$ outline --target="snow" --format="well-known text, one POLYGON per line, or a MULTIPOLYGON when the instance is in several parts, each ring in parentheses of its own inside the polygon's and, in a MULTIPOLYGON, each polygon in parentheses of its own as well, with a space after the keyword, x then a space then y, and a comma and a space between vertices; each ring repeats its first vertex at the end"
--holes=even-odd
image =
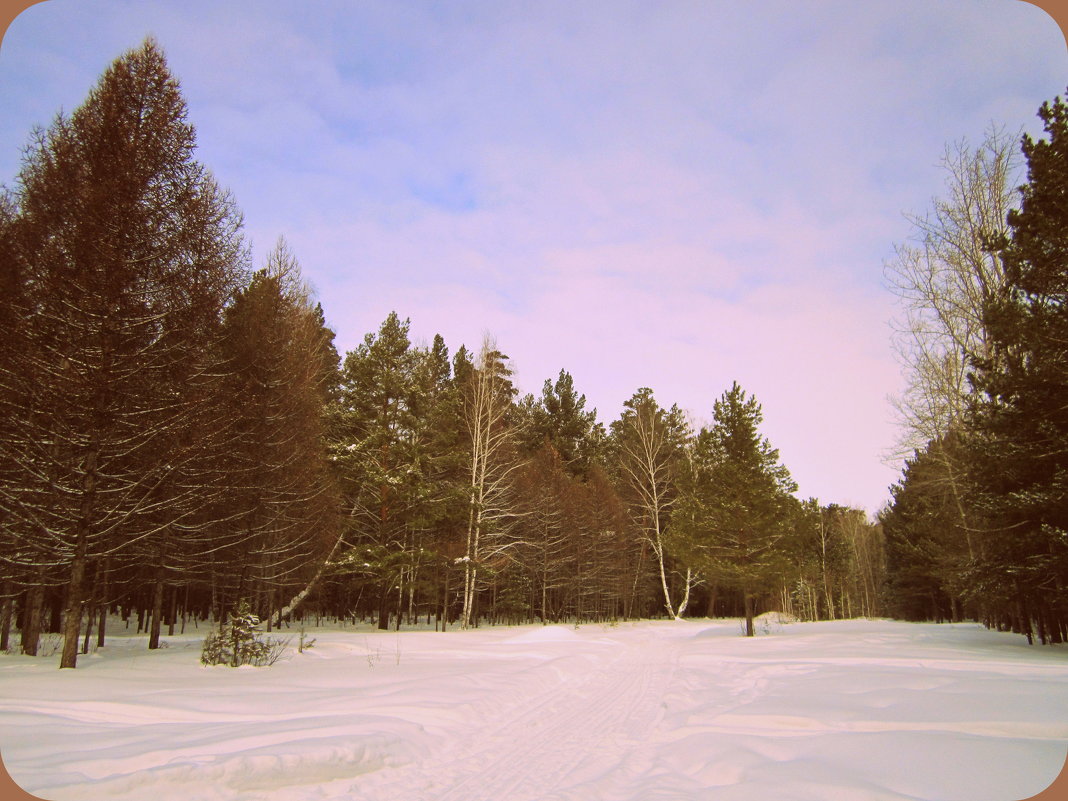
POLYGON ((166 638, 169 647, 148 653, 145 636, 118 636, 71 671, 56 670, 57 660, 0 654, 0 755, 19 785, 45 799, 254 800, 468 801, 760 799, 957 799, 1009 801, 1033 796, 1051 784, 1065 762, 1068 739, 1068 647, 1028 647, 1024 638, 967 624, 941 625, 878 621, 792 623, 772 617, 757 620, 757 638, 741 638, 739 621, 670 621, 573 626, 500 627, 468 631, 375 632, 367 628, 311 628, 316 646, 267 668, 202 667, 197 660, 203 632, 166 638))
POLYGON ((507 642, 513 643, 544 642, 575 642, 583 640, 579 634, 573 629, 558 625, 544 626, 532 627, 522 633, 508 639, 507 642))

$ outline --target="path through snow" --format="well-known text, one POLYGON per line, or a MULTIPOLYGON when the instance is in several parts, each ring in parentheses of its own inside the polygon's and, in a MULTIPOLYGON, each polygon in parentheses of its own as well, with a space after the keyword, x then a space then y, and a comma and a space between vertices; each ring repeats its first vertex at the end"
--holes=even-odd
POLYGON ((570 627, 514 627, 450 633, 320 630, 314 649, 265 669, 203 668, 198 662, 201 633, 169 638, 169 648, 147 653, 143 637, 117 637, 102 651, 81 659, 76 671, 57 671, 55 660, 0 654, 0 751, 7 769, 24 788, 45 799, 191 801, 680 801, 717 800, 1016 801, 1044 790, 1064 764, 1068 737, 1068 647, 1027 647, 1025 639, 968 625, 946 626, 862 620, 766 627, 754 640, 740 637, 737 621, 687 621, 570 627))
MULTIPOLYGON (((353 790, 369 801, 392 801, 399 798, 424 798, 442 801, 521 801, 559 797, 566 789, 580 797, 594 797, 580 792, 585 784, 592 795, 606 781, 623 785, 640 771, 627 766, 641 764, 641 753, 663 712, 662 697, 673 680, 679 649, 676 642, 645 636, 599 642, 595 659, 572 660, 556 668, 561 671, 557 684, 497 713, 494 720, 478 722, 452 734, 438 755, 424 762, 391 771, 354 785, 353 790)), ((539 640, 521 636, 515 639, 525 643, 539 640)))

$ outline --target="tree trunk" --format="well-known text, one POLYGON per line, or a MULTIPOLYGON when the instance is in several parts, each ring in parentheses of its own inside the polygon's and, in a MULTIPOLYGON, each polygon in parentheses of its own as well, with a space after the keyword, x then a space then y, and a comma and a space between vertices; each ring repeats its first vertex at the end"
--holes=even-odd
POLYGON ((168 636, 174 636, 175 630, 175 626, 177 615, 177 594, 178 596, 177 585, 172 588, 172 594, 169 614, 168 617, 168 636))
POLYGON ((444 579, 444 589, 442 602, 441 619, 441 631, 445 633, 448 621, 449 597, 449 579, 452 572, 446 564, 444 579))
MULTIPOLYGON (((180 633, 184 635, 185 631, 189 608, 189 584, 186 584, 185 589, 182 606, 181 621, 181 628, 180 633)), ((194 623, 197 617, 194 614, 194 623)))
POLYGON ((290 617, 293 613, 310 593, 314 589, 337 550, 340 547, 343 537, 342 533, 335 542, 330 552, 319 566, 318 570, 305 587, 299 592, 285 605, 279 610, 278 617, 278 626, 280 627, 283 619, 290 617))
POLYGON ((746 623, 746 637, 754 637, 754 625, 753 614, 754 610, 753 597, 748 591, 743 591, 746 623))
POLYGON ((1064 641, 1061 629, 1061 623, 1055 612, 1050 612, 1049 615, 1050 624, 1049 628, 1050 634, 1050 642, 1053 644, 1059 644, 1064 641))
POLYGON ((377 626, 379 630, 389 630, 390 611, 389 606, 389 587, 388 583, 384 582, 381 586, 378 607, 378 622, 377 626))
POLYGON ((63 624, 63 647, 59 669, 76 668, 82 613, 86 565, 87 533, 83 528, 78 539, 78 545, 75 556, 72 562, 67 594, 67 602, 63 624))
POLYGON ((655 539, 653 543, 653 549, 658 561, 659 571, 665 606, 670 617, 674 619, 678 616, 672 603, 667 579, 663 549, 659 531, 659 526, 657 522, 654 527, 655 539))
POLYGON ((685 581, 685 587, 684 596, 676 612, 676 619, 681 619, 688 605, 690 596, 692 577, 692 569, 687 566, 685 581))
POLYGON ((102 648, 105 644, 106 625, 108 610, 108 605, 106 600, 99 606, 99 618, 97 628, 97 647, 102 648))
POLYGON ((10 582, 5 581, 2 588, 3 596, 2 605, 0 605, 0 652, 5 652, 9 649, 9 645, 13 600, 10 596, 11 588, 10 582))
POLYGON ((541 587, 541 598, 540 603, 541 617, 543 625, 548 625, 547 612, 547 577, 548 569, 547 560, 543 560, 542 566, 541 587))
POLYGON ((46 595, 49 607, 49 613, 48 633, 52 633, 61 634, 63 630, 62 624, 63 618, 65 597, 63 591, 54 591, 46 595))
POLYGON ((24 654, 31 656, 37 656, 41 630, 41 619, 43 599, 43 587, 35 586, 26 592, 24 615, 24 623, 21 629, 21 649, 24 654))
POLYGON ((87 610, 86 620, 87 624, 81 649, 81 653, 86 656, 89 652, 89 649, 92 636, 96 608, 94 604, 90 603, 87 610))
POLYGON ((624 610, 624 615, 625 619, 632 619, 636 616, 635 612, 639 592, 639 584, 643 568, 647 544, 643 540, 639 553, 639 557, 636 566, 630 594, 627 598, 624 610))
POLYGON ((465 563, 465 593, 464 602, 461 620, 461 628, 466 629, 472 627, 474 612, 475 590, 477 575, 477 569, 470 560, 465 563))
POLYGON ((100 599, 99 606, 99 617, 97 627, 97 648, 103 648, 105 644, 106 626, 109 602, 108 598, 109 588, 109 573, 110 567, 109 558, 105 557, 101 570, 99 592, 100 599))
POLYGON ((161 628, 164 591, 164 585, 162 573, 162 568, 160 568, 157 574, 153 597, 153 604, 151 613, 150 634, 148 648, 152 650, 159 648, 161 628))
POLYGON ((1019 629, 1027 638, 1029 645, 1033 645, 1034 641, 1033 631, 1031 621, 1030 611, 1022 597, 1017 595, 1017 613, 1019 629))

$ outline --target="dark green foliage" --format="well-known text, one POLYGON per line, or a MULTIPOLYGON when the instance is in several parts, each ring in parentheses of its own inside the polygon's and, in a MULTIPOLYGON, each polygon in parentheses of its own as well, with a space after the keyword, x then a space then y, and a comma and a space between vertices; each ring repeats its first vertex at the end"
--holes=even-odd
POLYGON ((1068 366, 1068 107, 1058 98, 1040 108, 1047 139, 1024 137, 1023 150, 1029 172, 1018 210, 1007 213, 1008 232, 987 243, 1004 267, 1004 282, 984 293, 983 316, 987 348, 971 355, 973 394, 963 430, 951 430, 909 461, 902 481, 894 490, 894 503, 883 515, 888 557, 888 604, 893 612, 911 618, 957 618, 963 612, 1045 642, 1060 642, 1068 633, 1068 366))
POLYGON ((893 616, 909 620, 944 620, 953 617, 954 600, 968 592, 960 580, 971 558, 967 546, 967 532, 963 531, 952 491, 945 481, 940 454, 950 445, 942 442, 931 444, 907 462, 901 481, 891 488, 893 503, 880 516, 886 538, 887 581, 886 592, 888 611, 893 616))
MULTIPOLYGON (((368 595, 377 599, 380 627, 387 627, 392 613, 413 610, 417 585, 425 586, 428 567, 441 561, 441 552, 452 551, 467 510, 460 485, 463 471, 459 389, 452 380, 448 352, 443 339, 437 335, 429 348, 411 346, 408 321, 391 312, 375 334, 368 334, 361 345, 346 356, 332 434, 333 459, 343 486, 345 518, 352 550, 342 559, 342 565, 369 564, 358 580, 368 583, 368 595)), ((456 354, 462 370, 466 351, 456 354)))
POLYGON ((785 467, 778 462, 778 452, 757 431, 763 416, 759 404, 735 383, 714 405, 712 426, 699 432, 681 481, 682 497, 673 515, 674 546, 709 579, 740 590, 745 601, 748 637, 753 635, 753 602, 760 593, 774 589, 788 570, 790 551, 789 538, 798 501, 791 495, 797 489, 785 467))
POLYGON ((547 379, 544 383, 541 397, 535 401, 534 396, 526 396, 521 402, 520 407, 525 419, 522 434, 525 447, 532 453, 545 444, 550 445, 559 455, 561 460, 572 475, 584 477, 596 459, 605 435, 603 427, 596 422, 596 410, 585 411, 586 398, 575 390, 573 378, 567 371, 561 370, 555 384, 547 379))
MULTIPOLYGON (((1037 141, 1025 136, 1023 147, 1028 166, 1028 182, 1022 189, 1021 208, 1009 214, 1010 237, 1000 245, 1006 271, 1006 291, 986 308, 986 320, 993 345, 991 358, 978 361, 974 381, 983 398, 974 407, 969 424, 974 489, 972 502, 984 522, 984 531, 968 584, 1019 619, 1036 617, 1041 630, 1049 617, 1061 624, 1068 615, 1068 403, 1068 231, 1068 108, 1059 97, 1039 110, 1048 138, 1037 141)), ((1029 619, 1022 624, 1025 635, 1032 636, 1029 619)))
POLYGON ((257 628, 288 617, 301 604, 340 617, 414 623, 418 615, 471 627, 482 621, 590 620, 684 613, 693 592, 705 592, 713 609, 718 583, 751 603, 784 588, 787 563, 838 583, 824 597, 849 597, 860 550, 835 517, 838 551, 822 542, 819 559, 794 558, 789 530, 804 526, 788 475, 757 430, 760 408, 735 385, 716 405, 716 425, 695 440, 679 407, 662 408, 647 387, 634 394, 607 434, 566 371, 518 404, 509 361, 488 336, 477 356, 462 346, 452 358, 440 335, 428 346, 411 343, 408 321, 393 313, 339 365, 333 334, 283 241, 251 275, 237 208, 193 157, 195 140, 181 93, 154 41, 116 60, 83 106, 34 136, 14 191, 0 194, 0 485, 0 629, 14 618, 29 652, 46 626, 65 629, 64 665, 72 665, 83 613, 134 612, 155 648, 162 626, 191 615, 220 621, 239 598, 246 599, 205 642, 204 664, 264 664, 277 657, 282 644, 263 640, 257 628))

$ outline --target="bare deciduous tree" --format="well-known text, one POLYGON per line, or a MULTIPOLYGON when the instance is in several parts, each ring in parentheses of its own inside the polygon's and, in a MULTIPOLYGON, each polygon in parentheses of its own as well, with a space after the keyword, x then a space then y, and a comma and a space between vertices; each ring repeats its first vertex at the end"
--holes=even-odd
POLYGON ((461 627, 471 627, 474 615, 479 565, 485 561, 504 556, 513 544, 508 538, 509 523, 517 514, 513 493, 514 474, 521 464, 515 451, 516 430, 512 417, 515 390, 510 380, 511 371, 507 365, 507 357, 502 354, 491 337, 485 336, 475 364, 466 369, 458 369, 456 377, 462 392, 462 417, 469 448, 469 507, 465 553, 462 559, 465 570, 461 627))
POLYGON ((683 597, 676 606, 672 599, 668 576, 670 559, 666 547, 666 530, 677 495, 674 479, 677 465, 683 454, 683 446, 688 434, 688 426, 677 406, 667 412, 658 406, 649 388, 642 388, 627 402, 621 418, 612 424, 612 446, 615 452, 615 465, 626 493, 633 519, 656 557, 665 609, 672 618, 680 618, 686 609, 694 579, 693 572, 688 566, 685 571, 683 597))
POLYGON ((983 321, 983 307, 1004 288, 1005 278, 1000 256, 989 245, 1007 230, 1007 214, 1016 202, 1015 186, 1020 166, 1018 140, 993 127, 977 149, 962 141, 947 149, 942 161, 946 174, 946 197, 935 199, 930 213, 908 217, 914 232, 910 242, 896 246, 894 258, 886 264, 885 274, 890 287, 902 300, 902 317, 894 321, 894 343, 907 379, 905 392, 894 401, 903 427, 901 457, 958 428, 969 391, 967 376, 970 358, 989 356, 990 345, 983 321))

